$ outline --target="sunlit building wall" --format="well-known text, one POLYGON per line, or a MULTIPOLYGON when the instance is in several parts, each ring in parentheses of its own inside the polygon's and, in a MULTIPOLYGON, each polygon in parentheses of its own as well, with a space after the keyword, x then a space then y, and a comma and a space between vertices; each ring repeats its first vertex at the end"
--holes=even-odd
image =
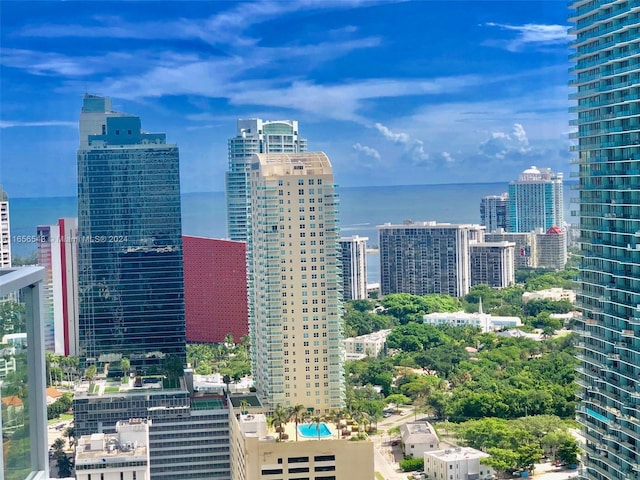
POLYGON ((574 88, 570 110, 576 117, 571 123, 577 127, 573 161, 578 167, 580 270, 579 290, 576 298, 584 316, 576 323, 579 332, 577 382, 580 387, 577 420, 581 424, 585 441, 580 478, 584 480, 628 480, 640 478, 640 172, 640 6, 637 1, 602 1, 574 1, 571 6, 573 48, 570 86, 574 88))

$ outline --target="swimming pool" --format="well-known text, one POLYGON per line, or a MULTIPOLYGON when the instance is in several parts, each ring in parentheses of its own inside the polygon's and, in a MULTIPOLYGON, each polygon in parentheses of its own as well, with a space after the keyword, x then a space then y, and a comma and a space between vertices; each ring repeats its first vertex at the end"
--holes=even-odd
POLYGON ((315 424, 317 423, 306 423, 304 424, 298 425, 298 431, 302 437, 307 437, 324 438, 332 435, 331 431, 325 423, 315 424))

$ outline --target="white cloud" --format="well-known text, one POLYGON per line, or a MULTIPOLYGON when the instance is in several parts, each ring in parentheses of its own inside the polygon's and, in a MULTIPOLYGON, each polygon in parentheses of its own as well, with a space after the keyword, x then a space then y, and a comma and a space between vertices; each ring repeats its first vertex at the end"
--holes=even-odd
POLYGON ((561 25, 528 24, 520 25, 513 25, 488 22, 484 26, 495 27, 505 30, 518 32, 516 38, 503 42, 495 42, 512 52, 520 51, 523 47, 532 46, 540 46, 561 45, 569 42, 568 29, 569 27, 561 25))
POLYGON ((359 152, 360 152, 366 156, 379 160, 381 159, 380 153, 374 148, 363 145, 358 142, 359 143, 357 143, 353 145, 353 149, 359 152))
POLYGON ((441 154, 446 163, 454 163, 455 161, 455 160, 451 155, 449 152, 443 151, 441 154))
POLYGON ((18 128, 41 127, 70 127, 77 128, 78 124, 77 122, 67 121, 59 121, 55 120, 51 121, 32 121, 28 122, 24 121, 14 121, 0 120, 0 129, 11 128, 18 128))
POLYGON ((429 154, 425 150, 423 141, 412 137, 408 134, 404 132, 394 132, 384 125, 380 123, 375 123, 374 126, 386 139, 403 146, 405 151, 405 156, 409 158, 413 165, 420 165, 429 160, 429 154))
POLYGON ((521 124, 515 123, 512 128, 511 133, 506 133, 502 131, 495 131, 491 133, 491 138, 483 142, 479 146, 479 152, 485 156, 501 160, 505 159, 514 155, 525 155, 532 151, 526 132, 521 124))

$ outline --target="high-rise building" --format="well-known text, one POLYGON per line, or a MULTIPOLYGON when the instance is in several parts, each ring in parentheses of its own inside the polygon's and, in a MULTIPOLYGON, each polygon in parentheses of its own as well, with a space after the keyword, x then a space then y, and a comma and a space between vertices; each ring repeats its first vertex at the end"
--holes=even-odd
POLYGON ((150 480, 149 437, 149 428, 152 421, 145 418, 132 419, 125 421, 117 421, 115 434, 95 433, 80 437, 77 442, 74 466, 76 474, 76 480, 91 480, 92 478, 111 479, 115 480, 122 479, 150 480))
POLYGON ((507 229, 511 232, 529 232, 541 228, 546 230, 554 226, 564 226, 563 193, 563 173, 555 173, 547 168, 539 168, 532 166, 522 172, 517 181, 510 182, 508 188, 508 210, 507 229))
POLYGON ((342 292, 344 301, 362 299, 367 299, 367 277, 366 262, 367 258, 366 247, 367 237, 356 236, 340 238, 339 242, 341 255, 342 292))
POLYGON ((480 224, 486 227, 486 232, 489 233, 501 229, 508 230, 508 213, 508 193, 502 193, 504 194, 487 196, 481 199, 480 210, 480 224))
POLYGON ((393 293, 409 293, 417 295, 434 294, 445 294, 459 297, 467 294, 470 286, 470 243, 482 241, 485 227, 470 224, 462 225, 432 222, 407 222, 401 225, 386 224, 378 226, 381 276, 381 295, 393 293))
POLYGON ((17 298, 23 303, 24 314, 2 318, 4 330, 24 339, 23 347, 9 353, 7 348, 3 350, 4 361, 13 356, 13 371, 17 373, 0 381, 0 430, 2 434, 2 444, 0 448, 0 478, 7 480, 47 480, 49 476, 49 461, 47 451, 47 415, 45 385, 45 368, 43 332, 43 321, 40 308, 42 301, 42 285, 45 270, 41 267, 22 267, 18 269, 0 268, 0 302, 7 302, 10 308, 17 298))
POLYGON ((6 268, 11 267, 11 241, 10 228, 9 203, 7 194, 3 189, 1 184, 0 186, 0 268, 6 268))
POLYGON ((77 351, 78 336, 77 332, 78 314, 77 242, 77 218, 61 218, 56 225, 43 225, 37 227, 37 257, 38 265, 45 267, 45 279, 43 285, 44 300, 43 311, 45 330, 45 346, 47 350, 60 355, 75 355, 77 351))
POLYGON ((567 260, 566 237, 566 233, 562 231, 559 227, 553 226, 545 232, 543 231, 536 233, 537 257, 537 264, 538 268, 560 270, 564 269, 567 260))
POLYGON ((481 284, 485 284, 495 288, 505 288, 515 283, 515 263, 514 259, 515 251, 515 243, 506 242, 486 242, 470 244, 470 264, 471 286, 481 284))
POLYGON ((254 156, 251 172, 252 214, 251 234, 254 278, 253 315, 250 327, 253 375, 257 392, 271 407, 301 404, 322 414, 344 405, 343 357, 337 215, 337 204, 331 163, 323 152, 299 154, 258 154, 254 156))
POLYGON ((575 76, 569 84, 577 89, 571 98, 577 101, 570 110, 578 116, 571 123, 577 126, 577 144, 571 148, 578 156, 572 161, 578 165, 579 222, 581 250, 579 290, 576 301, 584 314, 578 323, 580 364, 576 381, 581 387, 577 419, 582 426, 585 439, 581 478, 585 480, 640 479, 640 339, 640 186, 640 64, 638 54, 640 46, 640 4, 636 1, 580 1, 572 3, 574 63, 570 72, 575 76))
POLYGON ((226 176, 227 218, 229 239, 239 241, 248 241, 247 233, 250 226, 251 218, 250 206, 251 194, 249 183, 249 177, 252 155, 260 153, 298 153, 307 151, 307 140, 299 137, 297 121, 284 120, 278 121, 265 121, 261 119, 238 119, 237 124, 237 132, 236 136, 228 140, 228 169, 226 176))
POLYGON ((181 384, 181 388, 164 388, 157 376, 143 380, 144 388, 136 386, 133 379, 116 387, 119 391, 109 391, 104 379, 98 379, 96 393, 88 394, 86 381, 75 393, 73 405, 75 433, 77 438, 86 435, 115 433, 118 422, 134 418, 148 418, 150 474, 151 480, 164 480, 215 479, 230 480, 229 449, 229 411, 224 396, 194 393, 183 386, 193 383, 193 379, 189 380, 189 372, 185 371, 186 382, 181 384))
POLYGON ((185 333, 179 166, 178 147, 167 143, 165 133, 143 133, 139 116, 112 111, 110 99, 86 94, 80 117, 80 147, 78 151, 78 261, 80 306, 79 321, 79 344, 81 356, 97 360, 100 355, 125 355, 135 365, 149 357, 176 356, 185 362, 185 333))
POLYGON ((227 334, 231 334, 237 343, 248 331, 246 260, 246 243, 242 242, 187 236, 183 236, 185 297, 186 333, 187 341, 198 343, 223 343, 227 334))
POLYGON ((515 244, 514 261, 514 269, 519 270, 537 267, 537 245, 535 232, 518 233, 514 232, 511 233, 500 230, 494 232, 485 234, 485 242, 511 242, 515 244))

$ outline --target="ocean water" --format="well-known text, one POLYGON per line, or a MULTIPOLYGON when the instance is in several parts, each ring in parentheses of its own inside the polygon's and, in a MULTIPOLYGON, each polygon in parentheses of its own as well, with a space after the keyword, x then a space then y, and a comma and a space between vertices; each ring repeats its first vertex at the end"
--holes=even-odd
MULTIPOLYGON (((479 223, 479 207, 482 196, 504 193, 507 189, 507 182, 497 183, 360 187, 341 187, 337 189, 340 200, 340 224, 342 237, 356 235, 369 238, 368 246, 378 245, 377 225, 388 223, 401 223, 405 220, 459 223, 479 223)), ((49 197, 45 198, 10 198, 10 213, 12 244, 12 252, 17 255, 26 256, 36 249, 35 243, 17 241, 17 237, 35 235, 37 226, 56 223, 59 217, 77 217, 77 199, 73 197, 49 197)), ((226 204, 224 191, 203 193, 187 193, 182 195, 183 234, 216 238, 226 238, 226 204)), ((377 253, 368 254, 368 282, 379 282, 379 259, 377 253)), ((569 198, 571 191, 569 185, 565 184, 564 192, 565 220, 571 223, 569 198)))

